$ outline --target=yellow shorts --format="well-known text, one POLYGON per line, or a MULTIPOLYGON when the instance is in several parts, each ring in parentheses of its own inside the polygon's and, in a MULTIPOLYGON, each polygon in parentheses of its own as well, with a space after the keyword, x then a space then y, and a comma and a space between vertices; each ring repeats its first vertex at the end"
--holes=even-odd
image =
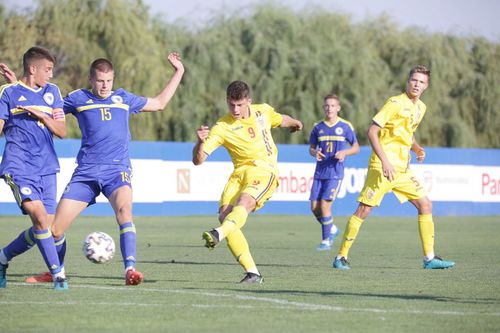
POLYGON ((426 192, 411 170, 408 170, 404 172, 397 172, 394 180, 391 182, 383 175, 383 171, 380 169, 370 169, 369 167, 364 186, 358 198, 358 201, 370 206, 379 206, 385 194, 392 190, 400 202, 403 203, 409 200, 419 199, 427 196, 426 192))
POLYGON ((250 194, 256 201, 256 206, 255 211, 261 208, 266 201, 272 196, 278 184, 278 178, 276 173, 267 169, 251 166, 234 171, 231 175, 222 194, 219 204, 219 207, 226 205, 235 205, 239 197, 243 193, 250 194))

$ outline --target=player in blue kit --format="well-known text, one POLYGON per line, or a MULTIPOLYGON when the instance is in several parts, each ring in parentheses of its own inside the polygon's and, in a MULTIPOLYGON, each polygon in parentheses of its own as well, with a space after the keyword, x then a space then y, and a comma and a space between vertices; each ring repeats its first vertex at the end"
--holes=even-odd
MULTIPOLYGON (((62 99, 58 86, 48 83, 53 75, 55 59, 47 50, 39 47, 32 47, 23 56, 24 73, 19 81, 0 87, 0 132, 4 131, 6 143, 0 168, 0 176, 10 187, 19 206, 24 214, 30 216, 33 226, 23 232, 14 240, 0 251, 0 288, 6 288, 6 270, 11 259, 37 244, 54 281, 54 289, 59 290, 67 289, 64 267, 60 262, 50 227, 54 218, 56 207, 56 175, 59 171, 59 163, 55 152, 53 140, 54 135, 61 138, 66 136, 66 126, 62 99)), ((6 67, 1 64, 2 74, 6 67)))
POLYGON ((337 116, 341 109, 339 97, 331 93, 324 98, 323 109, 325 113, 325 119, 315 125, 311 133, 309 141, 310 146, 309 153, 317 160, 310 197, 312 211, 322 228, 322 240, 320 244, 317 248, 318 251, 330 250, 334 240, 338 234, 339 230, 334 223, 331 210, 332 204, 336 197, 344 175, 344 161, 346 156, 353 155, 359 152, 359 145, 352 125, 347 121, 337 116))
MULTIPOLYGON (((136 259, 136 232, 132 215, 132 192, 131 179, 132 173, 129 155, 129 143, 131 139, 129 128, 129 116, 144 111, 162 111, 173 96, 184 74, 184 67, 177 53, 169 53, 168 60, 175 70, 171 79, 156 97, 150 98, 135 95, 123 89, 113 91, 114 69, 112 63, 106 59, 97 59, 91 64, 89 78, 91 89, 81 89, 71 92, 64 100, 64 113, 76 116, 82 135, 82 143, 77 158, 78 165, 73 174, 71 179, 64 192, 58 206, 52 229, 55 238, 62 240, 59 246, 59 257, 64 261, 65 247, 65 238, 64 233, 79 214, 88 206, 94 204, 97 196, 102 193, 107 197, 115 213, 120 232, 120 247, 125 268, 125 285, 139 285, 143 280, 143 274, 135 269, 136 259)), ((50 282, 51 276, 46 273, 27 278, 26 282, 50 282)))

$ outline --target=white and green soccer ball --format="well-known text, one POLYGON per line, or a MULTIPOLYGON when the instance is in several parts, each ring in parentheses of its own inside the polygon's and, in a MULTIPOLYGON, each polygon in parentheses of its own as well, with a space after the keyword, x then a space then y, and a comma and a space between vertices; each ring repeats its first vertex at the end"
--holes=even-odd
POLYGON ((84 239, 83 245, 83 252, 86 258, 91 262, 99 264, 106 263, 114 257, 115 249, 115 244, 113 238, 107 234, 103 232, 93 232, 84 239))

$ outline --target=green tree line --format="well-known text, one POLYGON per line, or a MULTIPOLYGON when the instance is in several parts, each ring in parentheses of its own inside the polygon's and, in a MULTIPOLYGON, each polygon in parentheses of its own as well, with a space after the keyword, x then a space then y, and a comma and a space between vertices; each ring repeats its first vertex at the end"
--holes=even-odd
MULTIPOLYGON (((225 13, 214 14, 208 22, 197 28, 191 28, 188 22, 167 23, 151 15, 147 6, 141 0, 38 0, 34 8, 22 11, 9 11, 0 2, 0 20, 4 22, 0 32, 0 61, 8 63, 19 76, 22 71, 21 56, 30 46, 37 45, 46 47, 56 55, 58 62, 53 82, 59 85, 63 94, 88 85, 88 67, 94 58, 105 57, 114 62, 116 74, 115 88, 121 87, 140 95, 155 96, 173 73, 166 58, 169 51, 175 50, 181 53, 187 71, 182 83, 173 99, 164 112, 133 117, 131 123, 133 140, 195 141, 195 128, 201 124, 213 125, 217 118, 226 112, 225 89, 231 80, 242 79, 250 84, 254 102, 268 102, 280 112, 292 115, 304 122, 305 132, 292 135, 283 130, 274 132, 278 143, 306 143, 313 124, 323 118, 322 99, 328 92, 339 94, 342 104, 341 117, 350 121, 356 129, 361 144, 367 144, 366 131, 371 119, 387 98, 403 91, 408 70, 416 64, 424 64, 432 70, 431 84, 422 99, 429 109, 417 133, 417 138, 423 146, 500 148, 500 104, 500 44, 478 37, 460 37, 427 32, 418 28, 403 30, 387 17, 381 16, 354 25, 349 16, 313 8, 306 12, 296 13, 284 7, 270 4, 256 6, 249 14, 226 17, 225 13)), ((70 137, 79 137, 80 133, 74 119, 68 116, 70 137)))

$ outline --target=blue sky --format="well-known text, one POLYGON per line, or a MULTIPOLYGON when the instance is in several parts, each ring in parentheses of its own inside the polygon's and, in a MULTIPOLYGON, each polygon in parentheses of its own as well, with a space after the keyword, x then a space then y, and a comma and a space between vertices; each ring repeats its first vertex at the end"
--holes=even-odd
MULTIPOLYGON (((227 16, 247 11, 256 4, 271 2, 287 6, 296 11, 302 11, 314 6, 327 10, 350 14, 355 23, 367 17, 376 17, 383 13, 388 15, 403 28, 420 27, 430 32, 439 32, 457 35, 476 35, 483 36, 494 42, 500 43, 500 1, 494 0, 345 0, 232 0, 142 0, 150 7, 152 15, 158 15, 167 22, 173 22, 180 20, 197 25, 201 24, 211 17, 216 13, 223 11, 227 16)), ((35 0, 0 0, 10 8, 22 8, 32 6, 35 0)))

